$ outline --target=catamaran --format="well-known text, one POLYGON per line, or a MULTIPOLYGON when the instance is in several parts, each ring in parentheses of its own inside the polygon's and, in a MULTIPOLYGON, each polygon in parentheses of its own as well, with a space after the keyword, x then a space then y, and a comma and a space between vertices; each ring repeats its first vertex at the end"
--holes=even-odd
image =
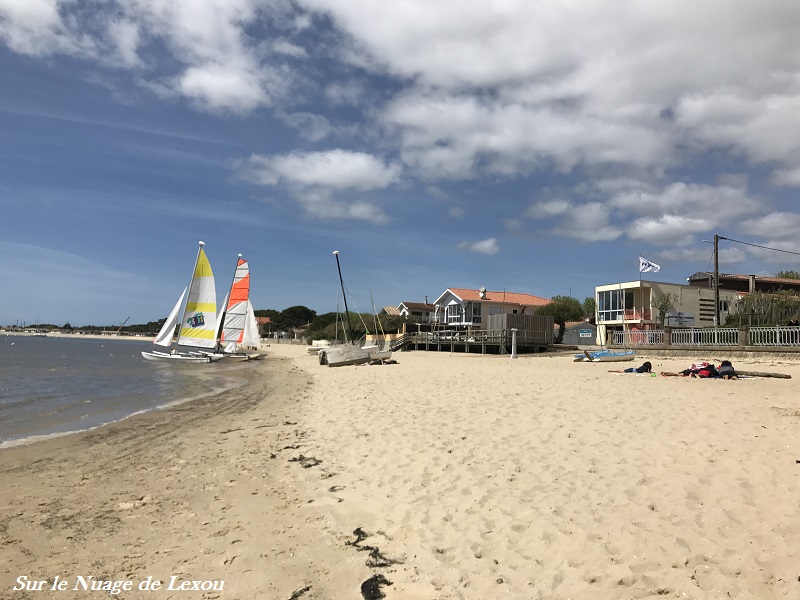
POLYGON ((179 347, 201 349, 205 348, 214 349, 216 342, 216 294, 213 273, 204 249, 204 242, 200 241, 194 270, 189 284, 176 303, 154 341, 155 345, 170 348, 173 344, 173 336, 176 325, 180 324, 179 334, 175 345, 170 352, 156 350, 150 351, 142 351, 142 356, 149 360, 170 360, 191 363, 205 363, 218 361, 223 357, 207 354, 196 351, 178 351, 179 347))
POLYGON ((260 336, 257 323, 252 305, 249 300, 250 284, 250 275, 249 264, 240 253, 229 293, 224 304, 224 312, 221 316, 221 326, 218 326, 219 336, 215 354, 228 358, 251 359, 261 358, 262 354, 258 352, 248 352, 248 348, 257 349, 260 345, 260 336))
POLYGON ((344 302, 347 327, 345 331, 345 342, 342 344, 319 350, 319 360, 320 364, 326 364, 331 367, 361 364, 367 363, 371 360, 368 351, 362 348, 354 342, 354 337, 348 309, 345 290, 339 260, 339 250, 333 252, 336 258, 337 266, 344 302), (350 336, 350 340, 347 339, 347 332, 350 336))

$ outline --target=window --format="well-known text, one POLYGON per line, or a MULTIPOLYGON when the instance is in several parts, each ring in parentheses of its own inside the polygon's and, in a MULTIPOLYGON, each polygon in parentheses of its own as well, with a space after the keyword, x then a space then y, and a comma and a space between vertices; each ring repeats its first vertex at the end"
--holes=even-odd
POLYGON ((599 322, 616 321, 623 321, 624 315, 624 310, 626 307, 624 290, 610 290, 597 293, 597 306, 599 322))
POLYGON ((461 306, 458 304, 451 304, 446 307, 446 319, 448 324, 457 324, 461 322, 461 306))
POLYGON ((472 323, 479 324, 481 323, 481 303, 472 303, 472 323))

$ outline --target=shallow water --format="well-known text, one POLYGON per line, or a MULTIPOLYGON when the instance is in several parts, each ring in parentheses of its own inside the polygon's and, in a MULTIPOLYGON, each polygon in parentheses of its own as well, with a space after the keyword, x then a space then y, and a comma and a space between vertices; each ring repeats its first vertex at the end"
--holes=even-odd
POLYGON ((78 335, 37 337, 0 334, 0 447, 16 444, 23 440, 93 428, 134 414, 241 385, 245 380, 240 376, 247 363, 178 364, 144 360, 139 352, 153 348, 149 340, 86 339, 78 335))

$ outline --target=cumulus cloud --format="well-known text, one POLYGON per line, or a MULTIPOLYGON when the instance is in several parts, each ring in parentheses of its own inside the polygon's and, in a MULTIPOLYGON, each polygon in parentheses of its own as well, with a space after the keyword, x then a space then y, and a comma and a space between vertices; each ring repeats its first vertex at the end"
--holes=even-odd
POLYGON ((796 238, 800 229, 800 214, 791 212, 774 212, 748 221, 742 224, 740 228, 745 233, 758 236, 764 238, 796 238))
MULTIPOLYGON (((398 182, 401 174, 428 184, 471 181, 488 176, 504 182, 546 174, 569 182, 570 200, 544 199, 527 210, 520 198, 515 223, 548 220, 548 233, 574 239, 609 241, 622 237, 656 243, 693 243, 698 235, 720 225, 747 232, 744 223, 776 210, 744 180, 716 171, 759 169, 774 186, 800 187, 800 55, 795 51, 800 12, 791 2, 762 3, 732 0, 720 11, 718 4, 683 0, 659 3, 629 1, 576 2, 509 0, 505 2, 333 0, 0 0, 0 38, 12 51, 33 56, 67 54, 96 64, 134 70, 134 81, 165 99, 183 98, 196 110, 245 116, 266 110, 298 132, 297 150, 274 156, 252 156, 246 163, 242 177, 264 185, 284 185, 295 193, 380 190, 398 182), (312 151, 321 140, 341 145, 341 118, 362 135, 365 152, 312 151)), ((300 205, 352 218, 378 219, 369 200, 337 201, 329 195, 300 205)))
POLYGON ((337 200, 335 194, 346 191, 351 198, 354 192, 368 192, 386 188, 399 181, 400 169, 398 165, 385 164, 380 158, 364 153, 341 150, 333 150, 325 152, 298 152, 285 155, 267 156, 253 155, 243 164, 239 174, 245 180, 264 186, 285 186, 298 201, 307 214, 321 218, 340 218, 365 220, 377 223, 388 222, 387 214, 372 202, 360 199, 337 200))
POLYGON ((112 47, 117 48, 115 53, 122 65, 129 67, 135 67, 139 66, 143 63, 138 55, 138 49, 141 38, 139 28, 137 24, 131 21, 123 19, 111 21, 108 26, 108 37, 112 47))
POLYGON ((373 203, 366 201, 357 201, 347 202, 337 199, 330 190, 318 189, 304 189, 296 192, 296 198, 306 215, 318 219, 342 219, 367 221, 377 225, 388 223, 389 219, 383 209, 373 203))
POLYGON ((655 244, 666 245, 685 245, 693 242, 695 234, 708 231, 713 228, 714 218, 700 218, 688 216, 672 215, 663 215, 657 218, 643 218, 634 220, 627 228, 628 237, 635 240, 640 240, 655 244))
POLYGON ((333 150, 325 152, 297 152, 284 155, 270 156, 253 155, 249 159, 241 174, 248 180, 265 185, 276 185, 281 184, 302 188, 318 186, 339 190, 351 189, 365 191, 385 188, 398 180, 401 168, 397 165, 387 165, 378 157, 365 153, 342 150, 333 150))
POLYGON ((304 112, 289 113, 278 113, 278 118, 285 123, 298 131, 299 134, 305 139, 316 142, 328 137, 332 133, 333 128, 329 120, 322 115, 304 112))
POLYGON ((473 242, 463 241, 456 246, 460 250, 488 255, 493 255, 499 252, 498 244, 496 238, 489 238, 487 239, 473 242))
MULTIPOLYGON (((623 234, 623 230, 611 222, 613 211, 600 202, 574 203, 564 199, 557 198, 535 202, 529 206, 525 213, 528 218, 537 221, 550 220, 555 222, 547 230, 549 234, 561 236, 586 242, 607 241, 612 241, 618 238, 623 234)), ((507 222, 513 230, 519 228, 513 221, 507 222)))

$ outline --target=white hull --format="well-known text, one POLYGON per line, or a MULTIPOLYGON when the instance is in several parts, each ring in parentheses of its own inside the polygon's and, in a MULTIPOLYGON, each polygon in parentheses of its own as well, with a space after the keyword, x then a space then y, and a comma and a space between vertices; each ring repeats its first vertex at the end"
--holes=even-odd
POLYGON ((320 364, 326 364, 331 367, 354 365, 368 363, 371 359, 369 353, 362 348, 351 344, 341 344, 343 345, 334 346, 319 351, 320 360, 320 364))
POLYGON ((221 360, 221 356, 210 355, 198 353, 191 354, 179 353, 171 353, 156 351, 142 351, 141 353, 144 358, 148 360, 170 360, 178 362, 191 363, 204 363, 215 362, 221 360))

